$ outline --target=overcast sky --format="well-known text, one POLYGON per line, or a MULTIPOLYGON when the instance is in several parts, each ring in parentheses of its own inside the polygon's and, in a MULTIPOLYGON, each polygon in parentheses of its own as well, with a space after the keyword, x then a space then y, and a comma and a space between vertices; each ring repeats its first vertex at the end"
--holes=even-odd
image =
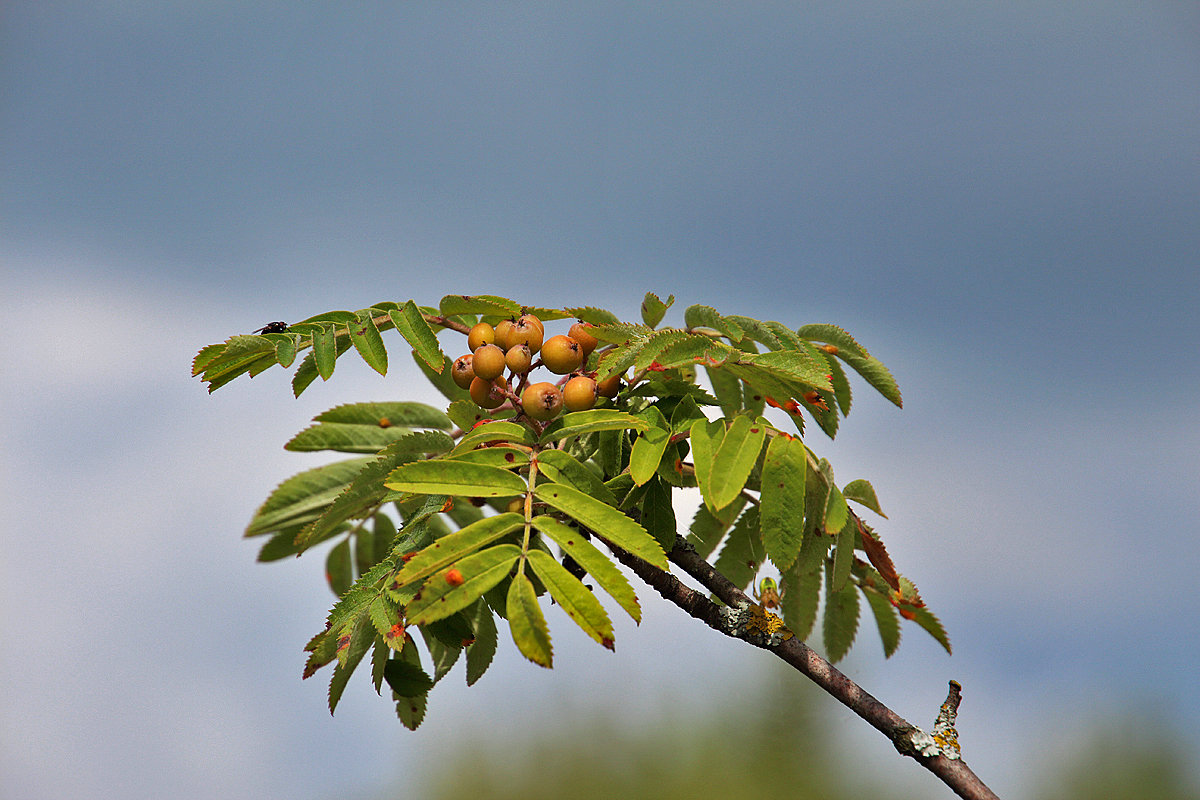
MULTIPOLYGON (((901 412, 856 383, 856 408, 833 444, 813 428, 808 444, 832 460, 840 480, 871 478, 891 519, 879 526, 892 553, 951 631, 953 657, 911 626, 890 663, 866 629, 845 668, 898 713, 928 726, 952 677, 964 684, 961 732, 968 762, 1006 798, 1027 792, 1030 766, 1109 713, 1144 703, 1184 731, 1200 728, 1196 575, 1200 568, 1200 368, 1200 12, 1193 3, 835 3, 503 5, 350 4, 350 9, 261 3, 7 3, 0 15, 0 283, 10 340, 0 372, 3 633, 0 792, 6 797, 369 797, 420 766, 449 738, 521 720, 532 728, 572 708, 627 706, 634 721, 676 707, 703 709, 710 686, 753 686, 763 655, 725 644, 669 607, 650 612, 641 628, 619 627, 613 656, 552 617, 557 669, 547 674, 503 644, 495 670, 469 691, 457 673, 434 693, 427 728, 410 735, 359 675, 331 721, 321 683, 299 681, 303 644, 321 625, 330 600, 317 558, 261 566, 240 531, 272 486, 323 457, 283 453, 281 445, 321 410, 351 400, 434 398, 396 346, 386 379, 350 362, 295 401, 282 370, 208 394, 187 373, 196 349, 268 323, 391 300, 434 304, 443 294, 488 292, 539 305, 600 305, 633 319, 645 290, 677 296, 668 324, 691 302, 790 324, 831 321, 849 329, 893 370, 905 394, 901 412)), ((837 729, 887 776, 933 798, 949 794, 850 715, 832 707, 837 729)))

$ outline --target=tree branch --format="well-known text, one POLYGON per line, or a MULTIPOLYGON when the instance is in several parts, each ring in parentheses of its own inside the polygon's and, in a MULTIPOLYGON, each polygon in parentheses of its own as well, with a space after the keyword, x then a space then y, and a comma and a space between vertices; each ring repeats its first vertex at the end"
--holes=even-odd
POLYGON ((683 537, 678 537, 667 557, 721 600, 724 608, 672 575, 605 541, 617 558, 663 597, 715 630, 771 652, 803 674, 887 737, 901 754, 911 757, 935 775, 964 800, 998 800, 997 796, 980 780, 958 755, 956 736, 953 731, 953 716, 957 708, 960 688, 954 681, 932 737, 899 716, 792 634, 779 618, 754 602, 698 554, 683 537))

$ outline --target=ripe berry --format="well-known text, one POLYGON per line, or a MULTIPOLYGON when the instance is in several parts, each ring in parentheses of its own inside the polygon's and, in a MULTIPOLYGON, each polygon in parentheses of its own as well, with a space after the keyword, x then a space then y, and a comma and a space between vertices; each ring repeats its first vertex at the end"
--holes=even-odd
POLYGON ((475 376, 473 365, 473 354, 466 354, 456 359, 453 363, 451 371, 451 376, 456 385, 464 389, 468 389, 475 376))
POLYGON ((529 347, 523 344, 518 344, 509 349, 505 356, 505 360, 506 364, 511 371, 516 374, 523 374, 529 371, 532 361, 532 353, 529 347))
POLYGON ((563 396, 559 389, 553 384, 546 382, 542 382, 528 386, 522 395, 522 407, 526 415, 535 420, 544 421, 552 419, 559 414, 563 406, 563 396))
POLYGON ((512 346, 510 342, 510 337, 514 327, 514 321, 505 319, 498 322, 494 329, 494 338, 493 343, 500 347, 501 349, 506 350, 512 346))
POLYGON ((562 335, 556 335, 547 340, 542 349, 542 362, 550 371, 559 374, 567 374, 579 369, 582 365, 584 360, 583 349, 575 339, 562 335))
POLYGON ((528 346, 532 353, 537 353, 542 346, 544 335, 544 328, 541 322, 535 315, 524 315, 517 320, 508 339, 509 347, 519 344, 524 344, 528 346))
POLYGON ((485 322, 480 322, 471 328, 468 334, 468 347, 473 352, 483 345, 495 343, 496 338, 495 329, 489 324, 485 322))
POLYGON ((592 378, 585 376, 576 376, 567 381, 562 391, 564 405, 567 411, 581 411, 593 408, 597 398, 597 384, 592 378))
POLYGON ((487 380, 493 380, 502 374, 506 365, 504 351, 493 344, 485 344, 477 349, 474 353, 473 364, 475 376, 487 380))
POLYGON ((577 322, 570 327, 567 335, 577 341, 583 350, 585 360, 598 345, 598 341, 588 330, 591 326, 582 322, 577 322))
POLYGON ((621 374, 616 374, 598 383, 598 394, 603 397, 610 398, 615 398, 621 387, 621 374))
POLYGON ((486 381, 476 376, 471 382, 469 390, 472 400, 482 408, 492 409, 501 405, 507 397, 507 382, 502 378, 497 378, 492 381, 486 381))

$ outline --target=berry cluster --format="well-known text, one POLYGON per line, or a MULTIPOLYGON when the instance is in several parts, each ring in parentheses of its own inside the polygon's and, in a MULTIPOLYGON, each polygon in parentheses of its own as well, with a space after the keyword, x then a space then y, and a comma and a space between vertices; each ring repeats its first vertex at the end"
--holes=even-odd
POLYGON ((599 341, 589 332, 587 323, 575 322, 566 335, 555 335, 546 340, 543 322, 536 315, 526 314, 515 320, 502 320, 494 326, 487 322, 479 322, 468 331, 468 345, 470 352, 457 358, 452 365, 452 378, 458 386, 469 391, 472 400, 483 409, 496 409, 510 399, 529 419, 544 422, 554 419, 562 410, 579 411, 592 408, 600 397, 615 397, 620 386, 619 374, 599 383, 594 378, 595 373, 585 374, 581 371, 599 341), (539 365, 564 378, 557 383, 529 381, 529 374, 539 365))

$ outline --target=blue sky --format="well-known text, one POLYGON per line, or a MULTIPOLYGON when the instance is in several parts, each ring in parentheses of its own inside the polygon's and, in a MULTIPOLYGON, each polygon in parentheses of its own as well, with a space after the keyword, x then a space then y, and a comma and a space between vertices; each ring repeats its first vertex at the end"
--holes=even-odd
MULTIPOLYGON (((1200 294, 1200 12, 1186 3, 873 4, 513 5, 358 4, 335 12, 312 4, 10 3, 0 21, 0 284, 13 338, 0 383, 5 653, 0 772, 14 797, 321 797, 340 789, 367 796, 423 762, 466 712, 484 730, 520 709, 530 725, 619 695, 640 715, 709 701, 679 692, 681 674, 701 687, 735 674, 752 686, 761 663, 663 608, 600 659, 560 623, 558 668, 549 674, 523 663, 511 647, 477 688, 439 687, 426 730, 409 735, 362 682, 330 721, 321 684, 299 681, 301 644, 320 626, 327 603, 315 561, 258 566, 239 531, 272 486, 320 458, 283 453, 280 445, 319 411, 345 401, 422 396, 435 400, 400 357, 387 379, 353 365, 294 401, 281 372, 208 395, 186 372, 197 348, 264 324, 389 299, 432 303, 445 293, 495 292, 530 303, 603 305, 632 318, 645 290, 791 324, 828 320, 847 327, 890 366, 905 393, 903 412, 859 389, 854 412, 835 443, 809 436, 844 479, 870 477, 891 519, 880 528, 899 563, 946 622, 957 650, 948 658, 914 629, 889 663, 865 634, 846 669, 903 716, 928 725, 951 677, 965 684, 962 732, 969 762, 1005 797, 1025 792, 1030 761, 1066 745, 1100 714, 1144 701, 1185 729, 1200 726, 1194 576, 1199 567, 1197 304, 1200 294), (667 673, 662 641, 678 649, 667 673)), ((838 733, 868 749, 881 773, 937 797, 939 788, 864 726, 839 716, 838 733)))

